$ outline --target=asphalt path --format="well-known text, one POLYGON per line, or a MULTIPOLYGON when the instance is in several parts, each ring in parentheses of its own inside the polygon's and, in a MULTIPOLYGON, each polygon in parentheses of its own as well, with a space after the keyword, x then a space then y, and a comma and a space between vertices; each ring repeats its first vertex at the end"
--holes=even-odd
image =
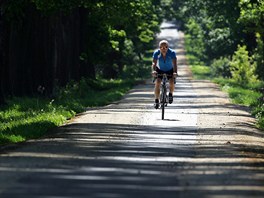
POLYGON ((171 48, 176 49, 179 63, 179 73, 174 94, 174 102, 165 109, 165 119, 161 121, 161 110, 153 109, 153 90, 154 86, 151 80, 147 80, 145 84, 138 85, 133 89, 121 100, 107 106, 88 110, 75 118, 67 124, 57 129, 55 135, 6 148, 0 150, 0 198, 8 198, 39 198, 80 197, 99 198, 172 197, 212 197, 216 198, 225 197, 264 197, 264 147, 263 131, 257 130, 254 126, 255 119, 250 116, 247 108, 232 104, 226 94, 220 91, 218 86, 208 81, 193 80, 185 58, 183 33, 178 31, 173 23, 163 23, 161 33, 157 36, 158 40, 165 39, 169 40, 171 48))

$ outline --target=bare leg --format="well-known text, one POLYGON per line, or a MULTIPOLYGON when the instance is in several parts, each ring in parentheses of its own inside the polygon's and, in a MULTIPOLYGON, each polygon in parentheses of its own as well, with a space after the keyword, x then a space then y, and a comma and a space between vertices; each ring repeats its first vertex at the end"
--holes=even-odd
POLYGON ((169 92, 173 94, 175 87, 174 80, 172 77, 169 81, 170 86, 169 90, 171 91, 169 92))
POLYGON ((159 99, 160 97, 160 91, 161 79, 157 78, 159 79, 156 79, 154 92, 155 94, 155 99, 159 99))

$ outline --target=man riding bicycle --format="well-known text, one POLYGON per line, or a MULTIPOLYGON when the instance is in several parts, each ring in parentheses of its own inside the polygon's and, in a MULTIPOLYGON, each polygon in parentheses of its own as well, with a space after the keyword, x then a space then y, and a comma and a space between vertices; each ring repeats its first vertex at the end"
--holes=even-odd
POLYGON ((157 77, 155 84, 154 95, 155 93, 155 102, 154 106, 157 110, 159 107, 160 87, 163 76, 157 74, 164 74, 164 73, 168 74, 169 86, 169 103, 171 104, 173 101, 173 94, 175 86, 174 84, 174 80, 177 76, 177 61, 176 52, 170 48, 169 49, 169 44, 167 40, 163 40, 159 42, 159 49, 155 50, 153 54, 152 69, 152 73, 153 77, 157 77))

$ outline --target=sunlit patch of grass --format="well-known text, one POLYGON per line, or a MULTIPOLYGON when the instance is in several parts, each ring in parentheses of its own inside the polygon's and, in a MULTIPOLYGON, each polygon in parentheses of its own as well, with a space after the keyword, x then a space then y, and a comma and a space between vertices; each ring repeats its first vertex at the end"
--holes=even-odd
POLYGON ((252 85, 242 86, 238 84, 232 79, 219 78, 215 78, 213 81, 221 85, 222 89, 228 93, 233 102, 237 104, 241 104, 246 106, 250 106, 254 105, 257 100, 261 97, 261 93, 258 91, 257 91, 261 84, 257 85, 257 84, 252 85))
POLYGON ((253 90, 251 90, 239 87, 233 87, 225 86, 224 85, 223 90, 227 91, 230 97, 234 103, 238 104, 242 104, 246 106, 250 106, 250 105, 254 104, 254 103, 261 95, 261 94, 253 90))
POLYGON ((17 98, 13 98, 7 101, 8 104, 0 110, 0 144, 15 143, 27 140, 41 137, 49 132, 50 129, 61 125, 71 118, 77 113, 84 111, 88 107, 90 107, 106 105, 114 101, 118 100, 136 83, 135 80, 107 80, 102 79, 98 80, 82 80, 80 83, 72 82, 64 88, 59 90, 56 97, 52 99, 48 98, 44 99, 39 97, 27 98, 29 97, 17 98))
MULTIPOLYGON (((38 109, 37 107, 27 106, 27 103, 30 99, 26 98, 25 100, 16 98, 15 101, 18 104, 12 104, 13 101, 9 101, 11 104, 7 109, 0 111, 0 123, 1 121, 0 130, 0 143, 14 143, 26 140, 28 139, 37 138, 43 135, 50 129, 60 125, 66 121, 66 120, 74 115, 70 112, 54 105, 52 109, 47 101, 46 105, 43 101, 42 105, 38 104, 38 109), (28 101, 24 104, 23 101, 28 101)), ((34 101, 36 99, 32 99, 34 101)))
POLYGON ((196 79, 211 79, 210 72, 210 68, 206 66, 198 65, 193 65, 191 66, 190 66, 193 76, 196 79))
POLYGON ((0 141, 1 139, 0 144, 13 143, 15 143, 25 141, 25 138, 21 137, 23 136, 17 135, 11 135, 0 133, 0 141))

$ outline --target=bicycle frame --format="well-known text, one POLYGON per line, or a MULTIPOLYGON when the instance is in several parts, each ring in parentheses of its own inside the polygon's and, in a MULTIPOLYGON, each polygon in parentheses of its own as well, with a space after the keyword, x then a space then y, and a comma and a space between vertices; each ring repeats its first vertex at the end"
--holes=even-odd
MULTIPOLYGON (((162 112, 162 120, 164 120, 165 108, 168 104, 168 96, 167 91, 168 87, 167 84, 168 80, 168 76, 172 76, 167 74, 163 73, 165 74, 157 74, 157 78, 156 76, 153 81, 154 82, 158 77, 158 76, 162 76, 161 89, 160 97, 160 101, 162 112)), ((176 79, 174 77, 174 83, 176 83, 176 79)))
POLYGON ((168 79, 166 74, 163 74, 163 76, 161 86, 162 86, 161 89, 160 100, 162 112, 162 120, 164 120, 165 109, 165 105, 166 107, 168 103, 167 86, 167 83, 168 79))

